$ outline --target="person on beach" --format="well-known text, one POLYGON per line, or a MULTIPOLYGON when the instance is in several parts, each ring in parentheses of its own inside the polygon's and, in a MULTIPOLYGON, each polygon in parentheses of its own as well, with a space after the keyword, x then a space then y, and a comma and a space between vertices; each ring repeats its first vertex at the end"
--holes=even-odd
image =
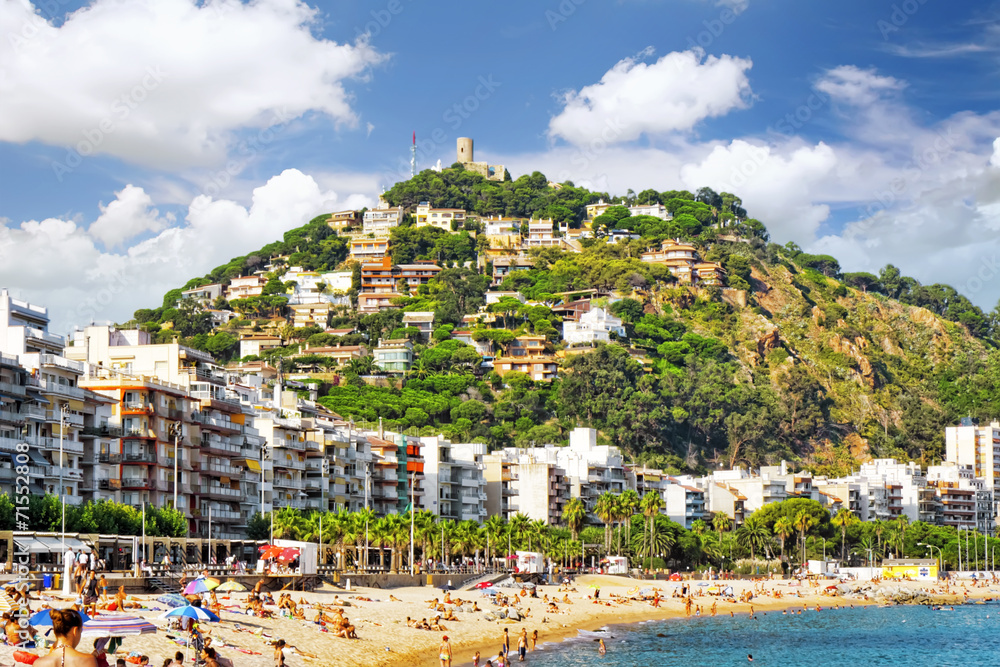
POLYGON ((439 651, 439 656, 441 667, 451 667, 452 657, 452 649, 447 635, 443 636, 439 651))
POLYGON ((535 629, 532 634, 531 639, 531 650, 534 651, 537 643, 538 635, 538 631, 539 630, 535 629))
POLYGON ((78 611, 70 609, 63 610, 51 610, 50 614, 56 642, 54 647, 48 655, 39 659, 34 663, 41 667, 97 667, 97 660, 93 655, 80 652, 76 648, 81 640, 83 621, 78 611))
POLYGON ((599 654, 601 655, 605 655, 607 650, 603 638, 602 638, 600 639, 599 640, 599 654))
POLYGON ((509 652, 509 646, 510 640, 509 635, 508 628, 504 628, 502 638, 502 644, 499 652, 501 656, 505 657, 509 652))
POLYGON ((518 640, 518 646, 517 646, 519 658, 519 662, 524 662, 526 657, 527 647, 528 643, 526 633, 524 631, 518 640))
POLYGON ((479 667, 480 657, 480 652, 478 651, 477 650, 473 658, 473 667, 479 667))
POLYGON ((275 667, 285 667, 285 661, 284 648, 286 643, 284 639, 279 639, 275 645, 274 654, 274 663, 275 667))

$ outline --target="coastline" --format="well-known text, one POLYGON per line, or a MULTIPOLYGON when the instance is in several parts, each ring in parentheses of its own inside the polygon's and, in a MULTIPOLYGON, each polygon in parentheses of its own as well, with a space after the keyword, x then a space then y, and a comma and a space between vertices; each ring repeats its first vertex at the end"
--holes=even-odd
MULTIPOLYGON (((609 626, 635 626, 642 623, 688 619, 680 598, 664 598, 659 609, 651 607, 648 602, 634 602, 630 605, 609 609, 603 606, 593 605, 593 611, 573 623, 562 621, 539 626, 535 619, 512 622, 498 622, 490 624, 495 628, 494 638, 487 642, 480 639, 464 639, 456 633, 449 633, 453 651, 452 666, 471 665, 475 651, 481 652, 480 665, 495 657, 504 626, 510 628, 512 652, 515 657, 517 634, 523 626, 530 632, 536 627, 540 629, 539 646, 555 646, 579 637, 580 631, 596 631, 609 626)), ((720 607, 717 615, 721 617, 728 613, 733 617, 749 615, 752 605, 755 614, 784 611, 801 608, 812 612, 815 608, 878 607, 883 603, 874 599, 833 596, 824 594, 824 587, 832 584, 834 580, 822 580, 819 588, 806 587, 798 591, 802 596, 755 597, 752 602, 726 602, 726 607, 720 607)), ((627 590, 637 584, 641 587, 656 585, 665 590, 671 590, 677 582, 650 581, 646 582, 604 575, 600 579, 623 579, 626 583, 618 583, 617 587, 627 590)), ((421 667, 440 667, 436 646, 433 650, 419 651, 410 657, 421 667)), ((755 584, 748 580, 725 581, 723 585, 732 585, 737 595, 755 584)), ((787 581, 764 581, 765 590, 792 590, 787 581)), ((960 604, 964 601, 960 595, 938 594, 936 598, 943 604, 960 604)), ((991 597, 989 588, 971 590, 969 603, 984 597, 991 597)), ((623 593, 605 582, 601 585, 602 599, 606 593, 623 593)), ((710 603, 721 599, 704 595, 695 598, 696 604, 710 603)), ((580 585, 596 577, 577 577, 577 590, 582 592, 580 585)), ((911 588, 922 588, 921 582, 906 582, 911 588)), ((694 587, 702 582, 692 581, 694 587)), ((532 651, 528 650, 529 662, 532 651)))

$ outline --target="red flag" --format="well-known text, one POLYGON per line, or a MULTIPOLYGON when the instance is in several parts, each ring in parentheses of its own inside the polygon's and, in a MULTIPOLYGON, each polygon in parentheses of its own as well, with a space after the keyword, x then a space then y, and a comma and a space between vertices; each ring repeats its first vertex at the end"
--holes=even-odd
POLYGON ((417 144, 416 143, 416 135, 414 130, 413 135, 413 145, 417 144))

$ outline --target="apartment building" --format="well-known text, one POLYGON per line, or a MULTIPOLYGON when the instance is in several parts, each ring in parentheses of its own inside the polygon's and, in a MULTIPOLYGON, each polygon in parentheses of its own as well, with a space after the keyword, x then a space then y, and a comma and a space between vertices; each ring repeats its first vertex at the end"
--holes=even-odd
POLYGON ((522 247, 528 248, 547 247, 561 247, 563 240, 554 236, 554 224, 552 219, 540 220, 531 219, 528 224, 528 236, 522 240, 522 247))
POLYGON ((428 341, 433 333, 435 315, 433 311, 411 311, 404 314, 402 324, 404 328, 413 327, 417 329, 424 341, 428 341))
POLYGON ((650 216, 659 218, 662 220, 672 220, 673 216, 664 205, 657 203, 649 203, 647 204, 639 204, 628 207, 631 216, 650 216))
POLYGON ((278 336, 263 334, 252 334, 248 335, 242 335, 240 339, 240 357, 243 358, 250 356, 259 356, 262 351, 282 346, 283 340, 278 336))
POLYGON ((352 229, 360 227, 363 223, 363 219, 360 212, 356 210, 346 210, 333 213, 327 220, 328 227, 341 234, 345 229, 352 229))
POLYGON ((514 257, 499 257, 493 260, 493 266, 492 277, 494 286, 500 284, 509 273, 516 271, 527 271, 534 268, 534 260, 527 256, 518 255, 514 257))
POLYGON ((486 445, 479 443, 452 443, 441 436, 419 437, 420 446, 424 464, 422 508, 430 511, 445 519, 485 521, 487 515, 486 506, 486 480, 483 474, 486 445))
POLYGON ((569 488, 566 482, 565 472, 555 461, 551 452, 537 452, 538 448, 523 452, 513 448, 507 448, 484 456, 484 475, 487 500, 484 508, 489 515, 498 515, 508 520, 519 512, 534 520, 541 520, 551 525, 561 523, 564 505, 569 498, 569 488))
POLYGON ((182 291, 182 299, 190 299, 198 302, 204 305, 210 305, 223 295, 224 291, 223 285, 219 284, 210 284, 182 291))
POLYGON ((421 202, 416 207, 414 216, 416 228, 429 226, 435 227, 449 233, 462 229, 466 219, 466 213, 465 209, 441 208, 433 208, 429 202, 421 202))
POLYGON ((369 262, 381 260, 387 256, 389 251, 389 243, 388 239, 355 239, 350 242, 349 251, 349 255, 351 259, 361 262, 369 262))
POLYGON ((310 326, 317 326, 324 329, 328 326, 331 310, 331 305, 327 302, 310 302, 291 305, 289 307, 292 312, 292 321, 293 327, 298 328, 310 326))
POLYGON ((432 262, 421 262, 403 265, 393 265, 390 257, 385 257, 380 260, 362 264, 361 277, 361 290, 358 296, 358 310, 363 313, 373 313, 393 306, 392 300, 398 297, 416 294, 420 286, 429 283, 443 269, 432 262))
POLYGON ((233 278, 226 290, 226 299, 230 301, 237 299, 243 299, 262 295, 266 280, 262 275, 253 275, 252 276, 233 278))
POLYGON ((380 339, 377 346, 373 352, 375 365, 382 370, 389 373, 404 373, 409 370, 413 361, 413 343, 408 339, 398 339, 384 340, 380 339))
POLYGON ((950 426, 945 428, 946 450, 945 461, 970 467, 974 476, 983 480, 989 490, 993 492, 994 500, 997 504, 994 508, 993 517, 1000 515, 1000 422, 994 420, 988 425, 982 427, 969 418, 963 418, 958 426, 950 426))
POLYGON ((586 216, 587 220, 592 220, 606 212, 613 204, 605 202, 602 198, 597 203, 586 205, 586 216))
POLYGON ((578 321, 563 321, 563 338, 567 345, 591 345, 601 342, 610 342, 612 333, 621 338, 626 338, 626 333, 622 319, 611 314, 602 308, 597 308, 581 314, 578 321))
POLYGON ((377 238, 380 237, 388 237, 392 229, 398 226, 403 221, 404 212, 402 206, 394 207, 386 207, 379 207, 365 211, 363 218, 362 230, 364 234, 373 235, 377 238))
POLYGON ((927 484, 936 494, 936 523, 952 527, 977 530, 985 534, 994 534, 996 529, 995 500, 993 491, 984 479, 975 476, 973 467, 952 462, 946 462, 940 465, 929 466, 927 473, 927 484))
POLYGON ((521 372, 529 376, 532 380, 540 382, 550 382, 558 377, 558 364, 555 358, 548 356, 538 356, 534 357, 521 356, 517 357, 499 357, 493 360, 493 367, 496 373, 502 377, 511 372, 521 372))
POLYGON ((721 266, 715 263, 702 261, 695 246, 678 241, 669 239, 663 242, 660 249, 646 252, 641 255, 642 261, 662 265, 669 269, 679 282, 694 284, 720 285, 724 282, 725 272, 721 266))

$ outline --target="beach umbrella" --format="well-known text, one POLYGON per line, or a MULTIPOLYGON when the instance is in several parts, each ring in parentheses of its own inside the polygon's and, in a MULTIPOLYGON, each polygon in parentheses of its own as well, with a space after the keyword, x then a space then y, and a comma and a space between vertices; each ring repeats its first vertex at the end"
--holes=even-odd
POLYGON ((481 582, 475 586, 479 589, 485 589, 490 588, 494 585, 493 584, 489 582, 481 582))
POLYGON ((82 633, 84 636, 107 637, 116 637, 156 633, 157 628, 154 624, 140 617, 123 615, 107 615, 84 622, 82 633))
POLYGON ((198 594, 210 591, 216 588, 220 585, 217 580, 206 578, 199 578, 190 582, 185 588, 184 593, 188 595, 198 594))
POLYGON ((159 616, 160 619, 177 618, 185 617, 194 619, 197 621, 220 621, 220 618, 209 610, 191 605, 187 605, 173 609, 159 616))
POLYGON ((497 595, 499 592, 497 589, 493 588, 487 588, 482 591, 484 595, 493 596, 497 595))
MULTIPOLYGON (((44 609, 32 615, 29 619, 30 625, 37 627, 51 626, 53 625, 49 609, 44 609)), ((84 623, 88 622, 91 620, 89 616, 79 611, 84 623)))
POLYGON ((682 576, 681 574, 677 573, 672 573, 669 577, 670 582, 671 581, 681 581, 683 577, 682 576))
POLYGON ((167 605, 173 608, 188 605, 188 600, 180 594, 165 594, 160 596, 155 600, 158 602, 167 605))
POLYGON ((595 583, 589 585, 588 588, 597 589, 601 588, 600 587, 600 585, 595 583))
POLYGON ((522 584, 522 587, 531 589, 536 588, 536 584, 529 582, 522 584))
POLYGON ((0 591, 0 613, 4 613, 13 611, 18 605, 4 592, 0 591))
POLYGON ((279 560, 288 561, 293 560, 299 556, 299 549, 291 547, 285 547, 278 556, 279 560))
POLYGON ((443 591, 447 591, 456 590, 455 587, 450 584, 446 584, 442 586, 439 588, 443 591))
POLYGON ((240 583, 235 581, 227 581, 218 586, 217 591, 222 592, 242 592, 247 591, 247 587, 240 583))
POLYGON ((260 558, 265 560, 278 557, 282 553, 284 549, 281 547, 272 545, 272 546, 267 547, 267 549, 261 552, 260 558))

